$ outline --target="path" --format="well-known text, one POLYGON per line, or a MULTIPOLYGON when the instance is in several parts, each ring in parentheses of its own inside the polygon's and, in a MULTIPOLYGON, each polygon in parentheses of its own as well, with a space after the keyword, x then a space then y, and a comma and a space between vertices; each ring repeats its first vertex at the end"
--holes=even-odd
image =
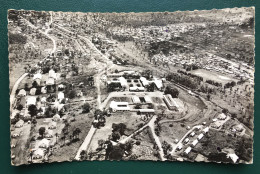
POLYGON ((163 150, 162 145, 159 138, 156 134, 155 132, 154 123, 157 117, 158 116, 154 116, 148 124, 148 125, 150 128, 152 132, 153 137, 158 147, 158 151, 161 159, 163 161, 168 160, 164 157, 164 153, 163 150))
MULTIPOLYGON (((97 88, 97 107, 101 110, 103 110, 103 108, 101 104, 101 96, 100 85, 101 79, 100 81, 101 76, 105 71, 108 65, 109 63, 111 69, 114 65, 110 60, 108 63, 107 61, 107 66, 106 66, 99 70, 99 73, 94 76, 94 80, 97 88)), ((80 154, 82 150, 88 151, 87 150, 95 133, 97 129, 92 125, 87 135, 77 152, 76 157, 75 155, 75 160, 80 160, 80 154)), ((90 41, 86 37, 78 35, 78 37, 86 41, 87 45, 91 48, 90 49, 94 50, 94 52, 98 54, 103 58, 106 60, 109 60, 109 58, 103 54, 102 55, 101 51, 96 48, 94 44, 90 41)), ((71 33, 74 33, 56 24, 55 26, 56 26, 64 31, 71 33)), ((80 48, 83 50, 84 50, 81 46, 80 48)), ((78 41, 77 44, 79 44, 78 41)))
POLYGON ((18 88, 20 83, 28 74, 29 73, 25 73, 21 76, 20 77, 15 83, 12 89, 10 96, 10 112, 12 110, 13 104, 15 100, 15 96, 17 88, 18 88))
POLYGON ((162 145, 159 138, 156 134, 154 130, 155 129, 154 126, 154 122, 156 121, 157 117, 155 114, 150 120, 149 122, 139 129, 134 132, 130 135, 123 139, 118 142, 123 144, 130 140, 133 136, 141 132, 146 128, 148 127, 150 128, 154 139, 156 144, 157 144, 158 148, 159 152, 158 150, 160 157, 160 159, 163 161, 167 160, 164 156, 164 151, 163 153, 162 145))

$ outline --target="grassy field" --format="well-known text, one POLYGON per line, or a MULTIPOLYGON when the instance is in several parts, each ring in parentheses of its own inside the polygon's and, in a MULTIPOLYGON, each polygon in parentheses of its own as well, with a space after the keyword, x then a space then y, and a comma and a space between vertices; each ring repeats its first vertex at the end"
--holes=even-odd
POLYGON ((152 139, 150 138, 148 130, 150 128, 145 128, 142 132, 135 136, 133 139, 135 142, 140 142, 140 145, 133 144, 132 152, 130 156, 124 159, 125 160, 150 160, 155 161, 160 159, 155 155, 156 152, 154 148, 154 143, 152 139))
MULTIPOLYGON (((59 141, 60 141, 54 148, 53 154, 50 156, 49 160, 50 162, 61 161, 69 161, 73 159, 76 155, 78 149, 84 140, 87 135, 90 128, 92 124, 93 116, 91 113, 89 114, 80 114, 76 116, 75 121, 70 123, 70 129, 72 130, 76 128, 80 128, 81 132, 79 135, 79 140, 71 143, 67 145, 62 146, 62 148, 59 147, 63 144, 60 139, 59 141)), ((68 136, 67 139, 69 139, 68 136)))
POLYGON ((213 80, 220 83, 225 84, 232 81, 237 81, 237 80, 233 78, 228 76, 229 75, 224 75, 219 73, 210 71, 203 69, 199 69, 191 71, 191 73, 201 77, 203 77, 204 81, 207 80, 213 80))
POLYGON ((129 135, 138 129, 138 125, 146 123, 140 119, 142 118, 134 113, 128 112, 121 112, 123 113, 117 112, 119 113, 113 113, 110 117, 106 117, 106 121, 105 126, 100 129, 97 130, 92 140, 89 149, 89 153, 90 151, 94 152, 98 146, 98 140, 107 140, 110 134, 111 136, 112 132, 112 125, 113 123, 117 124, 120 123, 124 123, 126 126, 125 134, 128 135, 129 135))

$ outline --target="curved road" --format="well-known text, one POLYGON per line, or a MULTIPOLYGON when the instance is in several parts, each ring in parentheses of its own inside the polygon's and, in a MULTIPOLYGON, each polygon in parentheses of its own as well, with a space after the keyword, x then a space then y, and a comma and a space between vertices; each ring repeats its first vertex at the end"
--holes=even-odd
POLYGON ((12 109, 15 98, 16 91, 19 86, 20 82, 28 75, 28 73, 24 73, 15 83, 10 94, 10 112, 12 109))

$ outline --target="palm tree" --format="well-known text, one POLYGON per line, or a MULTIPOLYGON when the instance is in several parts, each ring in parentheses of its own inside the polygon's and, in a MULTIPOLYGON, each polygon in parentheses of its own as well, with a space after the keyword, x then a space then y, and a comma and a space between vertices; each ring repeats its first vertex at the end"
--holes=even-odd
POLYGON ((80 152, 80 159, 83 160, 85 158, 86 152, 87 151, 83 150, 80 152))
POLYGON ((61 140, 63 140, 63 145, 65 145, 65 138, 66 140, 65 134, 62 138, 61 136, 61 140))
POLYGON ((55 133, 56 141, 56 145, 58 142, 58 133, 55 133))
POLYGON ((33 162, 33 158, 31 157, 33 157, 33 153, 34 151, 30 149, 30 155, 29 153, 30 157, 31 163, 33 162))
POLYGON ((79 135, 81 132, 82 131, 78 128, 77 127, 75 131, 76 131, 77 138, 79 139, 79 135))

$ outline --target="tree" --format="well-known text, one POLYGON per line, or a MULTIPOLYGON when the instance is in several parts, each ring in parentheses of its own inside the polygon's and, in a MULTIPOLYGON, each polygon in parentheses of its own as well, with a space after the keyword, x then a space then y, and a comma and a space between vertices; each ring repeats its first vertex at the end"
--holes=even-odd
POLYGON ((228 112, 228 111, 225 107, 222 111, 222 113, 227 114, 228 112))
POLYGON ((209 101, 211 97, 210 94, 207 94, 207 100, 209 101))
POLYGON ((58 133, 55 133, 56 141, 56 145, 58 142, 58 133))
POLYGON ((66 140, 65 136, 65 135, 61 137, 62 142, 63 140, 63 145, 65 145, 65 138, 66 140))
POLYGON ((84 103, 82 107, 82 113, 88 113, 90 110, 90 104, 88 103, 84 103))
POLYGON ((178 98, 179 93, 178 89, 172 87, 168 85, 165 90, 164 92, 165 94, 169 94, 174 98, 178 98))
POLYGON ((30 149, 30 153, 29 154, 31 162, 30 160, 31 164, 33 161, 33 157, 34 151, 30 149))
POLYGON ((99 116, 103 116, 103 112, 99 109, 96 109, 94 113, 95 119, 98 119, 99 116))
POLYGON ((72 90, 69 92, 69 96, 67 96, 71 99, 75 98, 77 93, 76 94, 76 90, 72 90))
POLYGON ((33 116, 37 115, 37 107, 34 105, 30 105, 28 108, 29 113, 32 117, 33 116))
POLYGON ((134 108, 137 109, 141 109, 141 104, 136 104, 134 108))
POLYGON ((83 150, 80 152, 80 159, 83 160, 85 159, 86 152, 87 151, 83 150))
POLYGON ((32 124, 37 124, 37 120, 35 118, 33 119, 32 120, 32 124))
POLYGON ((32 86, 33 88, 37 88, 38 87, 38 83, 35 81, 33 81, 32 86))
POLYGON ((150 92, 154 92, 155 88, 155 83, 153 82, 151 83, 147 86, 147 91, 150 92))
POLYGON ((79 139, 79 135, 81 132, 82 131, 78 128, 76 128, 73 132, 73 138, 79 139))
POLYGON ((18 103, 17 110, 21 111, 23 109, 23 105, 19 104, 18 103))
POLYGON ((29 87, 28 83, 25 83, 24 88, 25 91, 29 91, 30 90, 29 87))
POLYGON ((70 52, 69 49, 65 49, 64 53, 68 56, 70 52))
POLYGON ((45 132, 45 127, 40 127, 39 129, 39 133, 43 139, 43 136, 45 132))
POLYGON ((119 140, 121 136, 119 132, 117 131, 116 131, 112 133, 112 140, 114 141, 118 141, 119 140))
POLYGON ((12 44, 25 44, 27 41, 27 36, 22 36, 24 35, 20 34, 9 33, 8 39, 9 37, 9 43, 12 44))
POLYGON ((124 154, 124 149, 123 149, 119 146, 113 146, 111 151, 108 156, 109 159, 112 160, 121 160, 124 154))
POLYGON ((124 131, 126 130, 126 125, 124 123, 120 123, 118 124, 114 123, 112 124, 112 128, 113 130, 111 131, 115 132, 119 132, 121 136, 122 135, 125 135, 124 131))

